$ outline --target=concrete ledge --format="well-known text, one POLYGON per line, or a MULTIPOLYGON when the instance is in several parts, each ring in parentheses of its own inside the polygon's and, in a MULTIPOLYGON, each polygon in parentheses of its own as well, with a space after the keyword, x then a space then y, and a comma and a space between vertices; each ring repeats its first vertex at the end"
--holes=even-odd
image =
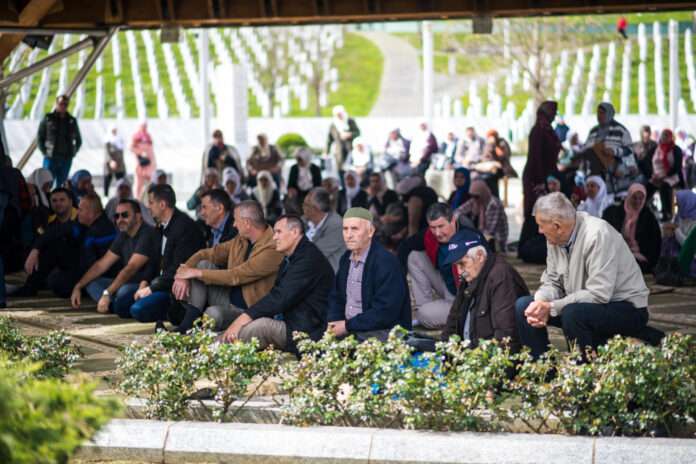
POLYGON ((617 438, 573 437, 558 435, 504 434, 463 432, 455 433, 340 427, 297 427, 281 425, 259 424, 187 422, 163 422, 127 419, 116 419, 80 450, 77 458, 84 460, 140 460, 169 463, 217 463, 237 461, 260 463, 449 463, 485 464, 558 462, 583 464, 602 463, 662 464, 693 462, 696 451, 696 440, 687 439, 617 438))

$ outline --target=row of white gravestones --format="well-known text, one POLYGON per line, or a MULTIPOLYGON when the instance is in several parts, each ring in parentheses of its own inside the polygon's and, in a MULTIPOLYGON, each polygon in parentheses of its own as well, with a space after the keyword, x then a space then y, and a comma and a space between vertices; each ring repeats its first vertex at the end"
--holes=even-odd
POLYGON ((663 70, 663 42, 659 22, 654 22, 653 27, 654 55, 654 68, 657 114, 661 116, 667 115, 664 81, 663 70))
MULTIPOLYGON (((59 77, 58 90, 58 94, 63 93, 67 90, 68 82, 68 58, 64 58, 66 59, 61 60, 61 64, 59 77)), ((71 35, 67 34, 63 36, 63 43, 62 48, 65 49, 71 45, 72 39, 71 35)))
POLYGON ((96 79, 96 85, 95 106, 94 119, 104 119, 104 93, 103 76, 99 74, 96 79))
POLYGON ((639 23, 637 31, 637 40, 639 51, 639 58, 640 62, 645 62, 647 59, 647 55, 648 41, 646 31, 646 27, 644 23, 639 23))
POLYGON ((684 46, 685 60, 687 71, 687 78, 689 87, 690 99, 694 110, 696 111, 696 69, 694 65, 694 58, 692 36, 692 29, 686 29, 684 36, 684 46))
POLYGON ((180 117, 186 119, 190 118, 192 113, 191 108, 184 94, 180 76, 176 64, 172 47, 170 43, 163 43, 162 48, 168 75, 172 86, 172 91, 180 117))
POLYGON ((150 30, 144 30, 140 32, 145 47, 146 57, 148 65, 148 69, 153 91, 158 94, 161 84, 159 74, 159 65, 156 58, 155 51, 155 44, 150 30))
POLYGON ((126 33, 126 38, 129 55, 134 92, 136 104, 137 118, 139 119, 143 119, 147 117, 147 109, 145 103, 144 94, 142 84, 142 77, 140 73, 138 57, 138 49, 136 43, 135 33, 131 30, 127 30, 126 33))
MULTIPOLYGON (((85 84, 84 79, 77 88, 76 93, 75 102, 73 108, 74 116, 79 119, 83 117, 85 109, 86 101, 86 88, 85 84)), ((83 68, 86 60, 86 50, 81 50, 78 55, 78 70, 83 68)), ((81 36, 79 40, 83 40, 85 38, 81 36)))
POLYGON ((115 92, 117 113, 116 116, 117 119, 124 119, 126 115, 125 110, 125 103, 124 96, 123 83, 121 78, 117 78, 115 86, 116 86, 115 92))
POLYGON ((202 100, 199 77, 197 66, 194 61, 192 53, 187 39, 185 38, 178 45, 184 65, 184 69, 186 76, 194 95, 197 105, 200 107, 202 100))
POLYGON ((626 40, 624 44, 624 52, 622 58, 622 77, 620 97, 620 114, 628 114, 630 110, 629 106, 630 102, 630 86, 631 88, 630 80, 631 64, 632 40, 626 40))
POLYGON ((479 118, 483 116, 483 104, 482 100, 478 94, 478 85, 476 80, 471 80, 469 86, 469 105, 467 108, 467 117, 472 118, 479 118))
POLYGON ((593 46, 593 51, 589 67, 589 72, 587 78, 587 83, 581 111, 581 114, 586 115, 592 114, 595 110, 595 98, 597 87, 598 76, 601 64, 601 51, 598 43, 593 46))
MULTIPOLYGON (((29 101, 33 84, 35 73, 27 77, 24 82, 21 86, 20 94, 22 98, 22 102, 25 104, 29 101)), ((30 66, 35 63, 37 57, 39 52, 39 48, 34 48, 30 53, 28 59, 27 66, 30 66)))
MULTIPOLYGON (((44 109, 49 93, 50 81, 51 67, 47 67, 42 70, 41 78, 38 90, 31 108, 29 118, 32 120, 39 120, 44 115, 44 109)), ((54 53, 57 40, 54 40, 49 47, 46 55, 50 55, 54 53)))
POLYGON ((119 34, 116 34, 110 42, 111 46, 113 65, 113 73, 114 77, 119 77, 122 71, 121 64, 122 63, 120 45, 119 34))
POLYGON ((560 55, 560 61, 556 69, 556 76, 554 82, 554 99, 558 101, 562 98, 562 93, 566 86, 566 76, 568 71, 569 65, 569 54, 567 50, 563 49, 560 55))
POLYGON ((606 63, 605 76, 605 88, 608 90, 613 90, 615 82, 615 73, 617 60, 616 51, 616 45, 613 41, 609 43, 606 63))
POLYGON ((567 95, 565 101, 565 112, 568 114, 575 114, 575 106, 578 101, 579 95, 580 82, 585 68, 585 59, 584 50, 581 48, 577 50, 576 57, 571 78, 571 83, 567 91, 567 95))
POLYGON ((645 62, 640 62, 638 72, 638 111, 640 115, 646 115, 648 112, 647 83, 647 71, 645 62))

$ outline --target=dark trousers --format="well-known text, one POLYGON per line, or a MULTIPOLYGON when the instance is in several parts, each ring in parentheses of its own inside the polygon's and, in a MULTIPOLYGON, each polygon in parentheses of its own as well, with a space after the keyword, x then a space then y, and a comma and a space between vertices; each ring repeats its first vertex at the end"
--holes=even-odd
POLYGON ((647 198, 650 199, 658 189, 662 206, 662 214, 664 218, 671 217, 672 188, 673 187, 666 182, 662 182, 659 188, 650 182, 645 183, 647 198))
POLYGON ((104 193, 107 198, 109 194, 109 189, 111 182, 112 178, 114 177, 118 180, 122 179, 124 177, 125 173, 126 172, 118 172, 114 173, 106 173, 104 176, 104 193))
MULTIPOLYGON (((565 336, 569 343, 577 345, 584 355, 588 347, 595 349, 599 346, 605 344, 613 335, 638 336, 645 330, 648 319, 648 313, 647 308, 637 308, 631 303, 621 301, 604 304, 586 303, 572 303, 565 306, 560 316, 556 317, 549 317, 547 324, 553 326, 562 328, 565 336)), ((524 311, 534 299, 530 295, 517 299, 515 309, 518 330, 522 344, 529 347, 534 358, 538 358, 543 353, 549 350, 549 340, 546 328, 536 328, 528 324, 524 311)))
POLYGON ((48 282, 48 288, 60 297, 67 298, 71 295, 74 285, 78 282, 82 275, 79 266, 79 248, 68 246, 61 239, 50 243, 40 251, 38 270, 34 271, 27 279, 25 286, 37 290, 41 288, 45 279, 49 276, 54 269, 58 268, 58 271, 52 274, 48 282))

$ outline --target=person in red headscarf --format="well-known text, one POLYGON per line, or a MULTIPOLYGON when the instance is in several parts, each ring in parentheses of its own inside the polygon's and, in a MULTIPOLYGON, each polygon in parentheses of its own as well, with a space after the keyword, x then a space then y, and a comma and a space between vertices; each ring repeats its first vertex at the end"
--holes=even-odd
POLYGON ((652 161, 653 173, 646 186, 648 198, 652 196, 659 189, 662 206, 662 220, 665 221, 671 219, 672 195, 672 189, 676 187, 683 188, 684 184, 683 176, 681 167, 683 154, 679 146, 675 144, 674 137, 672 131, 668 129, 664 129, 661 133, 658 146, 653 156, 652 161))
POLYGON ((634 183, 629 187, 626 199, 622 205, 613 205, 604 210, 603 219, 610 223, 623 237, 643 273, 651 273, 657 263, 661 248, 661 230, 655 217, 646 205, 647 194, 644 186, 639 183, 634 183))

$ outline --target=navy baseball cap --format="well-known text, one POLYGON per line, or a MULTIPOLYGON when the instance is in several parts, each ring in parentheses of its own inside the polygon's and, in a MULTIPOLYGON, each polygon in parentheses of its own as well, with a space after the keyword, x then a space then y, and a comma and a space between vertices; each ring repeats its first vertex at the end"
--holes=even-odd
POLYGON ((450 240, 448 250, 448 256, 444 264, 447 265, 453 264, 459 260, 472 248, 479 246, 487 247, 481 235, 475 231, 468 229, 464 229, 454 234, 450 240))

